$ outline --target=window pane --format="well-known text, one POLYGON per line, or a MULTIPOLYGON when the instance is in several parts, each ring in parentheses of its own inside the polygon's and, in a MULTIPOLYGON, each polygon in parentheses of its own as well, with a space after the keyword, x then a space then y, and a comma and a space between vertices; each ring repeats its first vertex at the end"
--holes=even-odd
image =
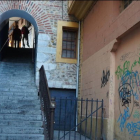
POLYGON ((67 51, 67 58, 71 58, 71 51, 67 51))
POLYGON ((67 42, 67 49, 71 49, 71 42, 67 42))
POLYGON ((75 56, 76 52, 76 48, 77 40, 76 42, 77 38, 77 31, 71 31, 73 30, 69 31, 63 31, 63 36, 62 51, 62 57, 69 58, 75 58, 76 54, 75 56))
POLYGON ((67 32, 65 30, 63 33, 63 39, 66 39, 67 37, 67 32))
POLYGON ((66 49, 67 41, 63 41, 62 48, 65 49, 66 49))
POLYGON ((68 40, 71 40, 71 32, 68 32, 68 40))
POLYGON ((63 50, 62 53, 62 57, 66 57, 66 50, 63 50))
POLYGON ((75 58, 75 54, 74 51, 71 51, 71 58, 75 58))

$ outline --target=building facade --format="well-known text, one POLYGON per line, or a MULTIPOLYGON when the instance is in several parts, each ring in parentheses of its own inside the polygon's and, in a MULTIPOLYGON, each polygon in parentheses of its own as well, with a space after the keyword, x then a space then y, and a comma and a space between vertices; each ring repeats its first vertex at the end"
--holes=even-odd
POLYGON ((58 43, 58 45, 62 45, 62 42, 58 41, 58 42, 57 41, 57 37, 61 34, 62 34, 63 26, 68 29, 73 27, 77 29, 78 31, 78 24, 76 18, 73 17, 75 16, 69 16, 67 12, 67 4, 69 4, 65 1, 12 1, 1 1, 0 4, 0 17, 1 29, 5 20, 12 17, 20 17, 25 19, 32 23, 34 26, 36 34, 36 60, 35 64, 36 82, 38 86, 39 80, 39 70, 42 65, 44 65, 44 66, 48 80, 49 86, 50 88, 67 89, 76 89, 76 83, 77 55, 76 53, 74 59, 69 57, 70 56, 63 57, 60 61, 59 56, 61 57, 60 53, 57 58, 57 52, 61 53, 62 46, 58 47, 61 48, 57 50, 57 44, 58 43), (58 29, 58 25, 61 26, 61 30, 59 32, 58 29))
MULTIPOLYGON (((29 21, 34 25, 36 37, 36 59, 35 64, 36 82, 37 86, 39 82, 39 70, 42 64, 44 65, 50 89, 58 90, 57 94, 61 96, 60 89, 65 91, 74 90, 76 97, 76 84, 79 80, 79 89, 78 96, 82 98, 104 99, 104 135, 107 140, 136 140, 140 139, 140 124, 139 120, 140 114, 140 108, 139 104, 140 100, 140 81, 139 77, 140 69, 139 70, 140 62, 140 1, 126 1, 81 1, 83 2, 75 1, 0 1, 0 17, 1 29, 4 25, 4 21, 12 16, 24 18, 29 21), (77 48, 73 48, 78 41, 78 27, 80 32, 80 51, 79 55, 81 64, 77 65, 78 52, 77 48), (79 78, 77 82, 77 67, 79 67, 79 78), (70 46, 65 45, 67 41, 70 46)), ((100 133, 98 137, 100 138, 100 133)))
POLYGON ((139 49, 140 39, 140 29, 139 31, 140 23, 139 25, 140 17, 139 13, 140 7, 140 1, 97 1, 93 4, 88 3, 91 5, 91 9, 86 16, 87 17, 82 18, 77 14, 79 10, 74 11, 74 15, 81 20, 82 29, 81 44, 82 51, 81 68, 81 82, 79 91, 82 98, 104 99, 104 134, 107 140, 130 140, 128 139, 138 140, 140 137, 139 119, 140 111, 139 105, 140 99, 139 81, 140 53, 139 49))

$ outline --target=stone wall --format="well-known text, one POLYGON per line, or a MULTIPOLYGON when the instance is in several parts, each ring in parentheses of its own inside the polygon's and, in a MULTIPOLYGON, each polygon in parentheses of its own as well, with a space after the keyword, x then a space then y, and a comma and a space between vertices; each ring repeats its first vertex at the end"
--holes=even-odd
POLYGON ((66 88, 75 89, 76 87, 76 67, 78 67, 74 64, 58 63, 56 63, 56 50, 57 26, 57 22, 58 20, 71 21, 75 21, 77 20, 73 17, 68 15, 67 10, 67 6, 68 2, 66 1, 28 1, 24 0, 26 1, 0 1, 0 14, 1 14, 9 10, 15 9, 22 10, 26 12, 32 16, 35 20, 37 24, 38 28, 39 35, 38 36, 37 57, 36 72, 36 80, 37 86, 39 81, 39 76, 38 71, 42 64, 44 65, 47 76, 49 83, 49 87, 58 88, 66 88))

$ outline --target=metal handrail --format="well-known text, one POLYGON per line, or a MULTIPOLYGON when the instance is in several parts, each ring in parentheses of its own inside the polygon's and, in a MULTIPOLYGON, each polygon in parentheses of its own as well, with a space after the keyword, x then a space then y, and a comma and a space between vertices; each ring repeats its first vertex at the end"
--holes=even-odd
POLYGON ((40 74, 39 77, 40 75, 39 80, 39 94, 41 102, 42 109, 44 117, 44 129, 45 139, 47 140, 49 136, 49 140, 53 140, 54 128, 54 119, 55 103, 55 99, 52 98, 51 100, 49 91, 48 84, 44 68, 44 66, 42 66, 39 71, 40 74))
POLYGON ((0 54, 1 53, 6 43, 8 42, 9 38, 8 36, 8 38, 0 50, 0 54))

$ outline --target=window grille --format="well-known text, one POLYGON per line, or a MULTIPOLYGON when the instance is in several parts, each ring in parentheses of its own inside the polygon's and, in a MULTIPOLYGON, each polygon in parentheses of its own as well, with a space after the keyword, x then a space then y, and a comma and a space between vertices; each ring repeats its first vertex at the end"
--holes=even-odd
POLYGON ((77 42, 77 31, 75 30, 63 30, 63 34, 62 49, 62 56, 60 57, 67 58, 76 58, 76 54, 77 42))

